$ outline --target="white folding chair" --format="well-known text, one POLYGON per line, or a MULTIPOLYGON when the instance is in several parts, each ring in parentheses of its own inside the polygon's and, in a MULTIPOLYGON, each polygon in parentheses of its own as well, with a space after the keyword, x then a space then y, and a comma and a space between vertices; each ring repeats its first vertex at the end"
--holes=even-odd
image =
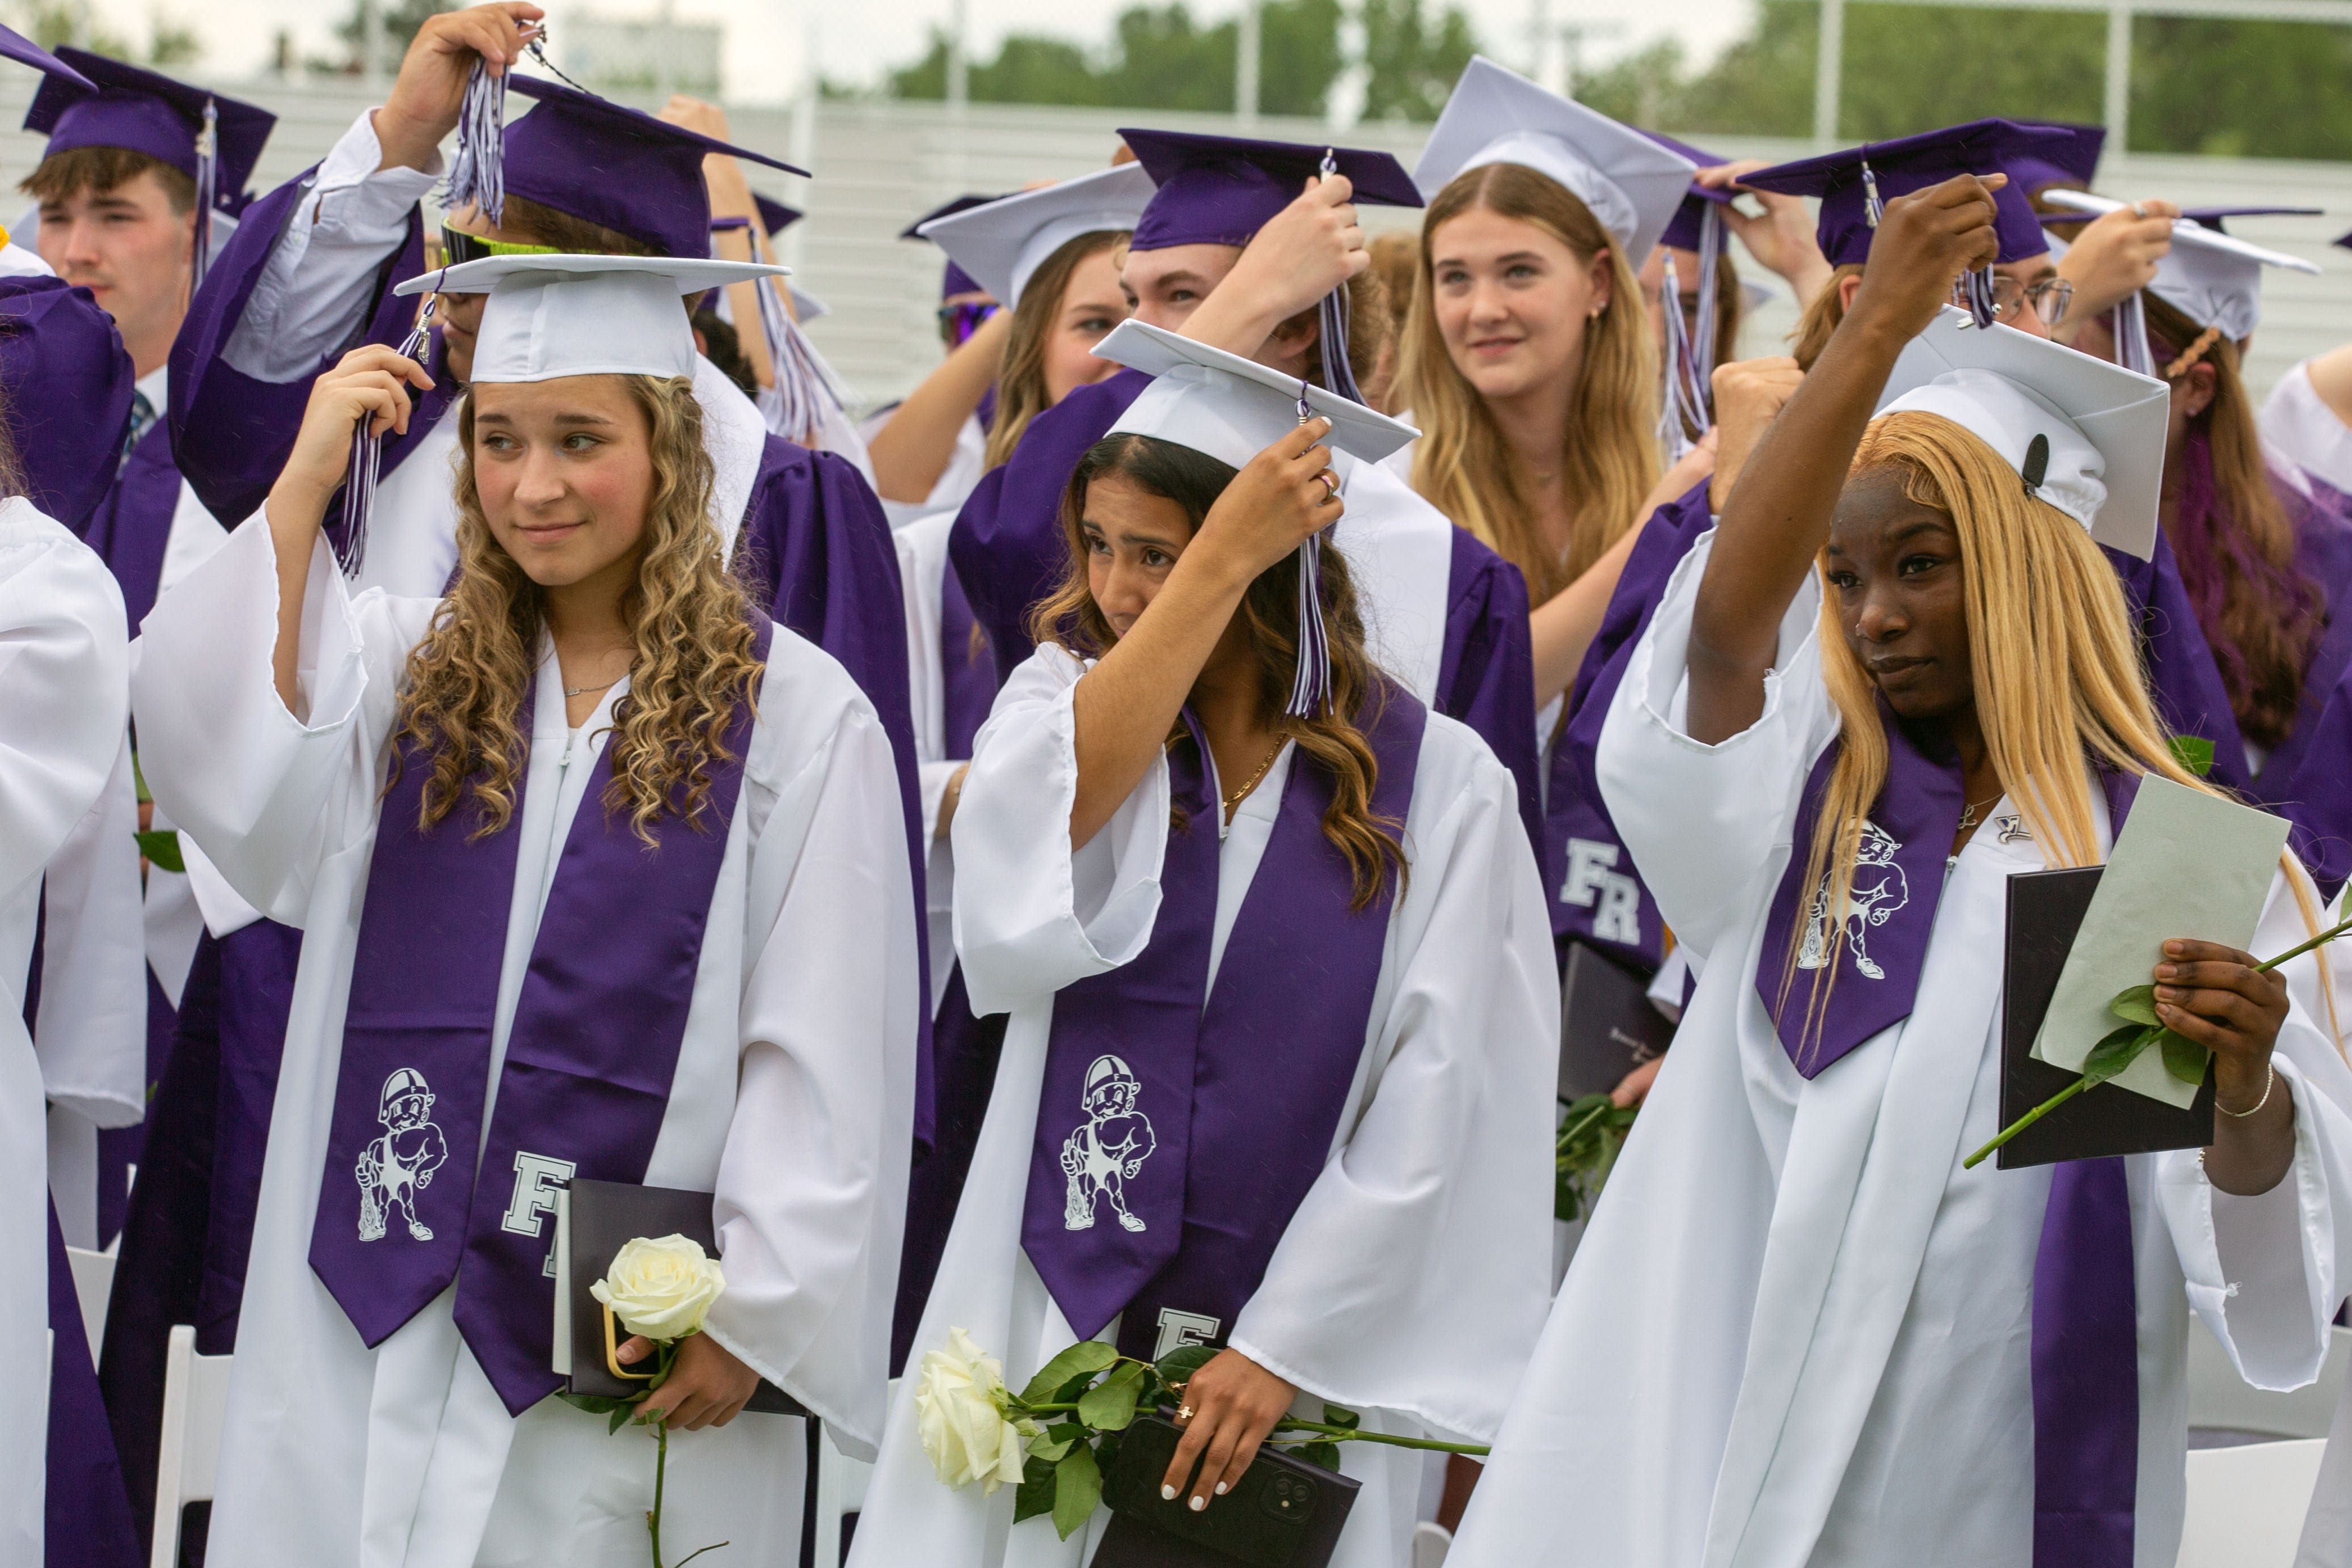
POLYGON ((1423 1520, 1415 1525, 1411 1545, 1411 1568, 1442 1568, 1450 1549, 1453 1535, 1442 1526, 1432 1521, 1423 1520))
POLYGON ((90 1251, 68 1245, 66 1249, 93 1364, 99 1359, 117 1260, 112 1254, 90 1251))
POLYGON ((2188 1453, 2186 1512, 2178 1568, 2292 1568, 2326 1442, 2312 1438, 2191 1450, 2188 1453))
POLYGON ((168 1341, 151 1568, 177 1568, 183 1510, 187 1503, 214 1498, 232 1356, 203 1356, 194 1352, 195 1329, 186 1324, 173 1326, 168 1341))
POLYGON ((2329 1432, 2338 1396, 2352 1367, 2352 1330, 2333 1329, 2328 1359, 2315 1384, 2284 1395, 2248 1387, 2201 1320, 2189 1333, 2187 1366, 2188 1425, 2191 1429, 2246 1433, 2278 1439, 2325 1438, 2329 1432))

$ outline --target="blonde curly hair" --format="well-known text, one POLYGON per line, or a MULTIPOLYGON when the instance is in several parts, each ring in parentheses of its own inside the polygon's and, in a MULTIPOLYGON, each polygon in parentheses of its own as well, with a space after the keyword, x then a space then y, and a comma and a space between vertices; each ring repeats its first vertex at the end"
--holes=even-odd
MULTIPOLYGON (((709 516, 715 472, 702 441, 702 415, 688 378, 621 377, 648 424, 655 488, 647 512, 637 580, 620 607, 635 633, 629 690, 614 709, 611 781, 603 797, 608 813, 626 810, 637 836, 652 846, 654 822, 669 813, 699 828, 708 803, 713 762, 734 761, 724 738, 739 702, 755 705, 761 662, 749 598, 725 560, 720 534, 709 516)), ((543 591, 497 541, 487 524, 476 482, 474 403, 469 394, 459 410, 458 577, 405 667, 387 769, 387 790, 409 749, 430 756, 433 773, 423 793, 420 826, 428 828, 449 815, 469 793, 478 808, 476 840, 502 830, 512 817, 526 752, 523 705, 534 674, 545 604, 543 591)))

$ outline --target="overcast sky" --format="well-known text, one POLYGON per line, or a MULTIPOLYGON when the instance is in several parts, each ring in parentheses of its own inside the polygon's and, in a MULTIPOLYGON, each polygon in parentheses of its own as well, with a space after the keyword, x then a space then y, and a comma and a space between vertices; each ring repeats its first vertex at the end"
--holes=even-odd
MULTIPOLYGON (((674 0, 677 16, 722 21, 728 26, 728 97, 741 102, 789 98, 799 71, 805 16, 820 15, 817 47, 822 70, 838 81, 869 82, 886 68, 920 54, 929 24, 946 22, 951 0, 863 0, 812 5, 809 0, 674 0)), ((299 48, 322 53, 331 47, 331 25, 349 13, 350 0, 92 0, 92 8, 115 32, 143 41, 154 14, 194 26, 205 43, 203 73, 226 79, 257 72, 268 62, 276 33, 290 29, 299 48)), ((1007 31, 1043 31, 1094 44, 1108 37, 1111 18, 1133 0, 968 0, 974 51, 985 57, 1007 31)), ((1548 0, 1554 24, 1572 21, 1593 30, 1588 58, 1605 58, 1665 32, 1655 0, 1548 0)), ((1671 27, 1696 55, 1707 56, 1747 25, 1752 0, 1676 0, 1671 27)), ((1465 0, 1484 46, 1508 64, 1524 65, 1533 0, 1465 0)), ((602 15, 651 16, 660 0, 608 0, 589 8, 602 15)), ((1213 21, 1236 9, 1234 0, 1193 0, 1195 16, 1213 21)), ((559 27, 571 0, 543 0, 559 27)), ((1440 10, 1444 0, 1429 0, 1426 9, 1440 10)))

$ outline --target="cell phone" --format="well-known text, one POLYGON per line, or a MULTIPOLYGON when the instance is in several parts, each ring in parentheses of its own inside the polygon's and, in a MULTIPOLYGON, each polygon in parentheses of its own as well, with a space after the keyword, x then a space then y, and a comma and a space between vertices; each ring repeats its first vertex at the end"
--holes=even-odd
POLYGON ((1160 1497, 1161 1481, 1175 1455, 1181 1431, 1164 1416, 1143 1416, 1125 1432, 1104 1480, 1103 1498, 1114 1516, 1090 1563, 1095 1568, 1327 1568, 1361 1483, 1269 1446, 1264 1447, 1232 1490, 1196 1513, 1189 1508, 1189 1488, 1169 1501, 1160 1497))

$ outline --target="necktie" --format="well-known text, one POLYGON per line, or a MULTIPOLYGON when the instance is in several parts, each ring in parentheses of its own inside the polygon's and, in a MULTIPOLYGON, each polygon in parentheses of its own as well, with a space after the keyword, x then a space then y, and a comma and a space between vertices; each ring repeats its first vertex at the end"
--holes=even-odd
POLYGON ((125 437, 118 465, 118 470, 127 463, 139 442, 152 425, 157 416, 152 402, 143 392, 134 392, 130 426, 125 437))

